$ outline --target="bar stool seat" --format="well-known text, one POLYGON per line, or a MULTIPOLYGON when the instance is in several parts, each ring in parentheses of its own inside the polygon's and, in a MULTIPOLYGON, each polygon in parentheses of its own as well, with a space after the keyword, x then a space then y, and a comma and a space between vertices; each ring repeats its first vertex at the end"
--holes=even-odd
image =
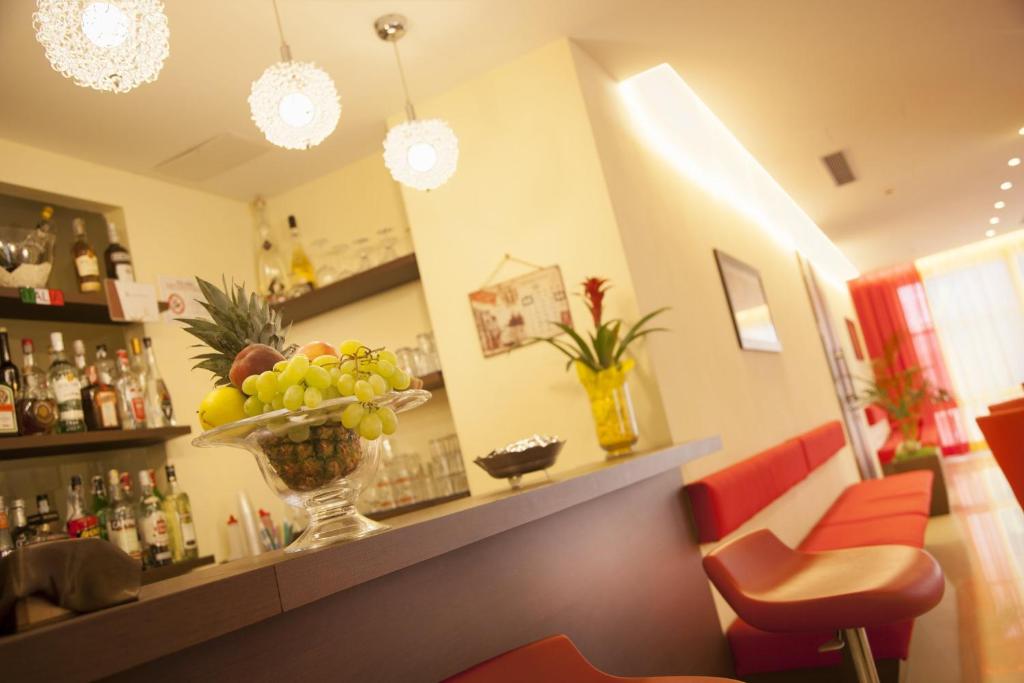
POLYGON ((461 673, 446 679, 446 683, 604 683, 628 681, 634 683, 738 683, 731 679, 697 676, 620 677, 604 673, 589 663, 566 635, 555 635, 520 647, 481 663, 461 673))
POLYGON ((932 609, 941 600, 945 585, 943 574, 936 561, 925 551, 909 546, 873 546, 821 552, 802 552, 789 548, 769 530, 763 528, 721 546, 707 555, 703 561, 705 570, 712 582, 739 617, 756 628, 770 632, 808 632, 818 630, 832 630, 845 633, 861 681, 878 681, 864 628, 914 618, 932 609))

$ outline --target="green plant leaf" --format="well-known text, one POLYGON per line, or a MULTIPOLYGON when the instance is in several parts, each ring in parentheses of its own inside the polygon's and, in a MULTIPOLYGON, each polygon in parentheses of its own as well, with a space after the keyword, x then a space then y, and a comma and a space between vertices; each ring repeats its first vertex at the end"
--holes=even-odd
MULTIPOLYGON (((614 362, 618 363, 622 356, 634 340, 647 332, 641 334, 643 325, 669 309, 669 307, 663 307, 651 312, 641 318, 628 330, 626 334, 619 343, 618 349, 614 355, 614 362)), ((667 328, 654 328, 649 331, 668 331, 667 328)))
POLYGON ((600 370, 592 352, 582 337, 570 326, 559 322, 554 322, 556 326, 571 337, 576 344, 580 353, 579 360, 585 364, 596 372, 600 370))

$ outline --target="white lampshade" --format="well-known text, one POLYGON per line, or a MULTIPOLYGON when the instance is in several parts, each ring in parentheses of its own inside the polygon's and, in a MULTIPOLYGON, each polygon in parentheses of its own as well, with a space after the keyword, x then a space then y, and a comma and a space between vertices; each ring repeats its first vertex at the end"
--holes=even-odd
POLYGON ((444 184, 455 172, 459 156, 458 139, 447 123, 439 119, 407 121, 390 129, 384 141, 384 161, 395 180, 409 187, 420 190, 432 190, 444 184))
POLYGON ((284 148, 301 150, 317 146, 336 129, 342 107, 334 83, 328 74, 310 62, 283 61, 268 67, 257 81, 253 82, 249 99, 252 119, 269 142, 284 148))
POLYGON ((169 31, 163 3, 157 0, 38 0, 33 22, 38 42, 44 47, 46 57, 54 69, 81 86, 112 92, 127 92, 141 84, 156 80, 169 53, 169 31))

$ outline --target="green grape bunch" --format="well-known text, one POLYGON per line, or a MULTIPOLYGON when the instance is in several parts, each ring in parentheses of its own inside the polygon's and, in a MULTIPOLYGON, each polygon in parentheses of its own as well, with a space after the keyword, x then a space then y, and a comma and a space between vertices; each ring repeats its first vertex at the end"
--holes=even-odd
POLYGON ((386 348, 372 348, 357 340, 348 340, 339 347, 340 355, 324 354, 312 359, 301 353, 276 363, 272 369, 245 377, 241 391, 247 396, 243 408, 246 415, 252 417, 283 408, 292 411, 317 408, 323 401, 341 397, 353 397, 357 400, 343 410, 340 420, 345 428, 355 431, 364 439, 373 440, 381 436, 394 434, 397 428, 397 416, 390 407, 377 405, 375 400, 393 391, 404 391, 410 387, 413 378, 398 366, 395 354, 386 348))

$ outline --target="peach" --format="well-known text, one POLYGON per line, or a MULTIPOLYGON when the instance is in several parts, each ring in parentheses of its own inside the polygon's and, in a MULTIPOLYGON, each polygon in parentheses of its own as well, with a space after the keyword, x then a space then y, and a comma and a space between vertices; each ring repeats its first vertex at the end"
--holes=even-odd
POLYGON ((297 353, 305 355, 311 361, 323 355, 330 355, 335 357, 339 357, 339 352, 336 347, 326 342, 317 340, 307 343, 298 349, 297 353))
POLYGON ((277 350, 265 344, 250 344, 242 349, 236 356, 229 372, 229 378, 233 385, 240 389, 246 377, 272 369, 277 362, 284 360, 284 356, 277 350))

